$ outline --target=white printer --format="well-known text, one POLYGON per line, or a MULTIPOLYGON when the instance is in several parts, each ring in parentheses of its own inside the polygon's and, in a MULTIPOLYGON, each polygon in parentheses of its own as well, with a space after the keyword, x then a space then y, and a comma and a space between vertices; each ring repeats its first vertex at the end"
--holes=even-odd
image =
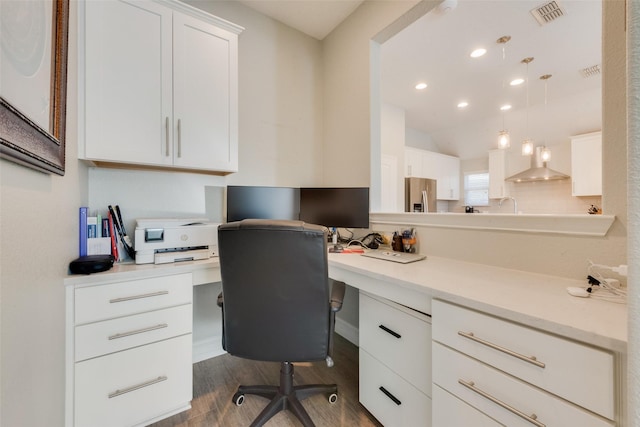
POLYGON ((206 259, 218 256, 217 233, 219 224, 210 222, 205 218, 171 218, 167 219, 138 219, 136 223, 134 244, 136 253, 135 260, 136 264, 147 264, 151 263, 158 264, 206 259))

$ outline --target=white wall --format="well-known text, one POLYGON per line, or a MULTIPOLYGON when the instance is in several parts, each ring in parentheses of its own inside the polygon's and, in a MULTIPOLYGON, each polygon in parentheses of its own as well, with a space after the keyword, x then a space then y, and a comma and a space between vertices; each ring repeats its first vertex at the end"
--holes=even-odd
MULTIPOLYGON (((64 311, 64 293, 63 280, 66 276, 68 263, 78 256, 78 206, 86 203, 87 169, 75 159, 77 143, 76 128, 76 108, 75 37, 70 38, 69 54, 66 153, 66 172, 64 176, 42 174, 0 159, 0 298, 1 382, 0 425, 33 427, 44 426, 61 426, 64 422, 64 360, 65 356, 64 311)), ((71 25, 75 26, 75 2, 71 2, 71 25)))

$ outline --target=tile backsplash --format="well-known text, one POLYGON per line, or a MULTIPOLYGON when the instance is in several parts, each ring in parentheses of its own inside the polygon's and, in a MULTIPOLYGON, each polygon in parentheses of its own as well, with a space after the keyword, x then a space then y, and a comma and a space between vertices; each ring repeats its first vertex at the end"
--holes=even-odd
MULTIPOLYGON (((602 196, 582 197, 572 197, 572 186, 570 178, 565 180, 532 182, 520 183, 509 183, 510 189, 510 195, 516 199, 519 212, 534 214, 586 214, 591 205, 602 207, 602 196)), ((490 206, 479 206, 475 207, 479 212, 502 213, 513 213, 513 205, 511 200, 505 200, 500 208, 498 199, 490 199, 490 206)), ((451 212, 464 212, 464 199, 457 202, 450 202, 449 208, 451 212)))

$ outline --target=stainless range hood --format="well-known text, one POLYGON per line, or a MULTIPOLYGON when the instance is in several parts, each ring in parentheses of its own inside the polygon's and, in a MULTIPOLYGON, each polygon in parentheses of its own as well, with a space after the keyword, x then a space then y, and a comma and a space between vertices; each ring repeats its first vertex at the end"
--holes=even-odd
POLYGON ((531 168, 507 178, 506 181, 513 182, 527 182, 542 181, 568 179, 569 176, 554 170, 547 167, 545 162, 542 159, 541 153, 543 148, 542 146, 537 146, 534 151, 531 158, 531 168))

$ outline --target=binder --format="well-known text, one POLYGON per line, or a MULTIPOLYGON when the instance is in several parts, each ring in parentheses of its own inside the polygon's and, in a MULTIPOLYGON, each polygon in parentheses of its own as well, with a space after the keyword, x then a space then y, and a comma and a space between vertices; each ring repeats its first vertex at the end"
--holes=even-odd
POLYGON ((79 210, 79 257, 87 256, 87 243, 88 221, 88 207, 80 207, 79 210))

